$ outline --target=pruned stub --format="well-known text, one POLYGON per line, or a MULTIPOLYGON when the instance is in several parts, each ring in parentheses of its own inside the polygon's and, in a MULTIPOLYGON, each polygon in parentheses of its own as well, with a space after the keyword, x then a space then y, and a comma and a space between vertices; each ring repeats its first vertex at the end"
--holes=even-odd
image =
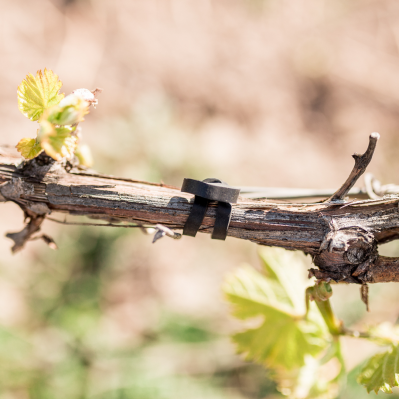
POLYGON ((330 224, 331 228, 325 237, 320 247, 320 253, 314 257, 314 263, 319 269, 310 269, 310 275, 322 280, 362 284, 366 283, 366 273, 378 257, 377 241, 372 233, 359 226, 345 226, 338 229, 335 224, 330 224))

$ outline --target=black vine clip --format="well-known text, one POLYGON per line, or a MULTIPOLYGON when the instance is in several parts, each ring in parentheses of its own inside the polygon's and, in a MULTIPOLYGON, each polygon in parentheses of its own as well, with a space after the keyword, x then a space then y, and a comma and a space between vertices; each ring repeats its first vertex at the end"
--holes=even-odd
POLYGON ((218 179, 210 178, 201 181, 185 178, 182 186, 181 191, 196 195, 192 209, 186 222, 183 231, 183 235, 195 237, 203 221, 208 205, 210 201, 217 201, 218 204, 213 232, 211 237, 212 239, 225 240, 227 235, 227 231, 230 223, 232 208, 231 204, 237 202, 240 191, 240 189, 230 187, 225 183, 218 179))

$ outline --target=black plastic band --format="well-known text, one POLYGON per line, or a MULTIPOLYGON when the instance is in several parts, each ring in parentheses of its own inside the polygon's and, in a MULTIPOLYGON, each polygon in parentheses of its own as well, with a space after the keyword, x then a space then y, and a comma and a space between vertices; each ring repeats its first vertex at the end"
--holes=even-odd
POLYGON ((229 186, 225 183, 218 179, 213 178, 209 178, 202 181, 191 179, 185 178, 182 186, 181 191, 193 194, 212 201, 219 201, 231 203, 237 203, 238 197, 241 190, 229 186))
POLYGON ((186 222, 183 231, 183 235, 187 235, 190 236, 195 237, 198 231, 205 216, 209 201, 207 199, 197 196, 196 195, 193 205, 192 209, 186 222))
POLYGON ((218 205, 214 227, 214 229, 211 237, 212 239, 225 240, 227 236, 227 233, 231 218, 232 206, 230 203, 223 202, 219 202, 218 205))
POLYGON ((195 198, 192 209, 186 222, 183 231, 183 235, 195 236, 199 229, 205 216, 208 205, 210 201, 217 201, 218 205, 216 213, 216 217, 212 235, 212 239, 225 240, 230 222, 232 209, 231 203, 236 203, 239 195, 240 189, 230 187, 225 183, 218 179, 213 178, 209 178, 202 181, 191 179, 184 179, 181 191, 190 193, 195 195, 195 198))

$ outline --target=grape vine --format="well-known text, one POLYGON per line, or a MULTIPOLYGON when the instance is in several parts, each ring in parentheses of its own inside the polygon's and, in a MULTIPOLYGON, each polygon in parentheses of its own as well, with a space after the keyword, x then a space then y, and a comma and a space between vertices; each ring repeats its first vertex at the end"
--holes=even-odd
POLYGON ((392 388, 399 385, 399 328, 386 323, 363 332, 348 330, 334 314, 330 301, 332 289, 328 282, 316 282, 312 287, 303 275, 303 262, 297 255, 278 249, 265 249, 259 252, 262 262, 262 273, 249 266, 242 267, 226 279, 223 290, 227 299, 232 306, 232 314, 240 320, 262 319, 258 327, 245 329, 235 334, 232 338, 237 347, 238 352, 244 354, 246 359, 260 364, 269 370, 281 393, 291 398, 300 399, 332 399, 337 398, 346 378, 346 373, 340 338, 345 335, 356 338, 369 340, 387 348, 385 352, 374 355, 366 363, 357 379, 360 384, 364 385, 367 391, 391 393, 392 388), (333 378, 325 379, 320 374, 321 366, 334 362, 339 365, 337 374, 333 378))
MULTIPOLYGON (((346 372, 340 338, 346 336, 369 340, 386 347, 386 351, 372 356, 365 364, 357 379, 369 391, 391 393, 393 387, 399 386, 399 328, 386 324, 361 332, 347 329, 334 313, 330 301, 332 290, 329 279, 320 278, 312 285, 301 273, 301 261, 298 257, 283 250, 268 249, 260 251, 263 267, 261 273, 250 266, 242 267, 226 279, 223 290, 232 308, 233 315, 244 323, 251 322, 252 326, 244 328, 231 337, 237 346, 237 351, 245 356, 246 360, 258 363, 268 369, 282 394, 296 399, 330 399, 337 398, 346 378, 346 372), (333 361, 338 365, 336 374, 325 378, 319 370, 333 361), (253 328, 253 320, 257 320, 258 326, 253 328)), ((25 159, 31 160, 43 152, 56 161, 76 159, 81 165, 91 166, 91 156, 87 147, 80 144, 82 129, 78 126, 89 112, 91 105, 97 105, 96 95, 102 90, 77 89, 67 96, 59 92, 63 84, 52 70, 37 71, 36 77, 29 73, 18 88, 18 105, 21 112, 29 119, 39 124, 35 138, 22 138, 16 147, 25 159)), ((355 182, 350 179, 332 198, 341 200, 355 182)), ((374 133, 368 151, 362 156, 370 159, 378 137, 374 133)), ((367 298, 367 284, 362 286, 362 298, 367 298)), ((359 175, 365 171, 359 167, 354 173, 359 175)), ((326 240, 326 245, 330 245, 330 241, 326 240)))
POLYGON ((92 162, 88 147, 80 145, 81 131, 79 124, 89 112, 90 105, 95 106, 98 102, 96 96, 102 89, 97 89, 93 91, 86 89, 77 89, 67 96, 59 93, 62 83, 54 72, 45 68, 44 71, 39 70, 35 77, 31 74, 27 75, 18 88, 18 106, 23 115, 32 121, 37 121, 39 125, 36 138, 24 138, 20 140, 16 147, 23 157, 27 159, 33 159, 43 151, 52 158, 58 161, 64 158, 70 161, 75 155, 81 165, 90 166, 92 162))

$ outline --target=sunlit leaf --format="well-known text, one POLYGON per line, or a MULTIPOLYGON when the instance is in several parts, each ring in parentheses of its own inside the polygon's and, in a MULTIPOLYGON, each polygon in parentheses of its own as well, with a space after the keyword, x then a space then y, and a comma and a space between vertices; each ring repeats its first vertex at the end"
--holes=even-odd
POLYGON ((18 105, 21 112, 27 117, 33 121, 38 120, 46 109, 57 104, 64 98, 64 94, 59 94, 62 83, 53 71, 45 69, 42 73, 40 69, 34 77, 32 74, 27 75, 26 77, 19 86, 17 91, 18 95, 18 105))
MULTIPOLYGON (((301 279, 296 277, 298 287, 287 282, 292 278, 278 272, 277 258, 274 259, 275 264, 268 264, 266 255, 264 257, 266 276, 248 266, 240 269, 228 278, 224 286, 224 292, 228 300, 233 306, 233 314, 240 319, 262 318, 262 322, 257 327, 235 334, 233 338, 239 352, 245 354, 246 358, 271 368, 282 368, 288 370, 304 366, 306 355, 316 355, 328 345, 325 325, 317 311, 312 307, 307 319, 304 318, 304 291, 306 286, 301 284, 301 279), (299 289, 302 293, 301 307, 293 299, 299 289), (303 309, 303 314, 298 310, 303 309)), ((291 269, 290 274, 295 274, 295 269, 291 269)), ((296 270, 298 276, 301 270, 296 270)))
POLYGON ((392 388, 399 385, 399 347, 393 344, 389 351, 375 355, 369 359, 367 363, 362 370, 357 380, 359 383, 365 386, 368 392, 374 391, 376 393, 381 390, 383 392, 388 393, 392 393, 392 388))
POLYGON ((18 151, 22 154, 23 157, 27 159, 31 159, 35 157, 43 150, 39 143, 38 143, 36 139, 26 138, 22 138, 19 142, 16 147, 18 151))
POLYGON ((238 345, 238 352, 246 355, 246 359, 254 361, 268 367, 275 368, 282 367, 289 370, 303 366, 306 354, 317 355, 325 346, 325 342, 322 338, 322 333, 316 326, 303 320, 295 320, 294 318, 270 309, 264 309, 263 314, 265 321, 260 327, 246 330, 245 332, 238 333, 233 336, 233 341, 238 345))
MULTIPOLYGON (((276 298, 280 301, 289 303, 299 315, 305 313, 304 289, 311 284, 303 272, 304 268, 303 262, 298 255, 284 250, 280 250, 276 248, 265 248, 258 251, 262 261, 263 271, 269 284, 275 282, 274 294, 280 293, 276 298)), ((273 294, 269 290, 269 295, 273 294)))
POLYGON ((50 156, 54 159, 58 161, 64 158, 70 159, 72 158, 77 145, 77 137, 72 135, 73 129, 69 127, 56 127, 52 124, 46 121, 41 121, 38 138, 42 147, 46 154, 50 156))

